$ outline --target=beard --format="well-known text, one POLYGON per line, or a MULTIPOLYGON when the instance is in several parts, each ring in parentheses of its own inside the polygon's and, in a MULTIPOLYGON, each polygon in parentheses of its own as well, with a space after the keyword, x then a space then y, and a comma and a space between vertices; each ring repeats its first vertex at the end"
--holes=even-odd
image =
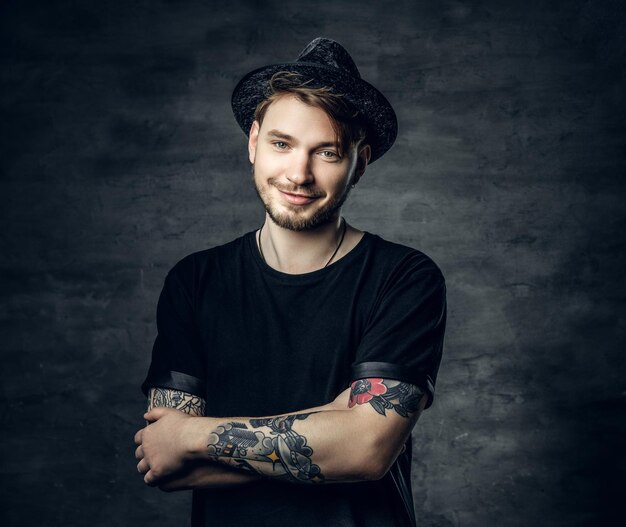
MULTIPOLYGON (((304 215, 303 207, 295 206, 285 206, 292 212, 287 212, 279 211, 277 206, 273 206, 266 190, 261 188, 255 177, 254 164, 252 167, 252 176, 254 183, 256 192, 263 204, 267 213, 273 222, 280 227, 293 231, 301 231, 312 230, 336 220, 339 215, 341 208, 345 202, 352 186, 348 185, 342 193, 332 197, 326 204, 316 210, 310 215, 304 215)), ((312 187, 299 187, 287 188, 283 186, 277 187, 274 183, 274 178, 268 178, 268 186, 278 188, 283 191, 293 193, 302 193, 312 197, 323 197, 325 194, 312 187)), ((308 206, 315 206, 314 202, 308 206)))

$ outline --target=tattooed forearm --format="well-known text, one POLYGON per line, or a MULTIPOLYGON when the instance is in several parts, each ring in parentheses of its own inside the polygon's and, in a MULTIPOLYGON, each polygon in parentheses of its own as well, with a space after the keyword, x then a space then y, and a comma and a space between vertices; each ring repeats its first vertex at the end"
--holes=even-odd
POLYGON ((148 410, 157 407, 166 407, 175 408, 187 414, 198 416, 203 416, 205 412, 205 403, 204 399, 192 394, 183 391, 163 388, 151 388, 149 395, 148 410))
POLYGON ((249 419, 246 423, 238 422, 231 422, 220 425, 210 435, 208 443, 208 452, 211 459, 226 463, 243 471, 252 472, 266 476, 293 480, 298 482, 317 483, 325 481, 319 467, 312 462, 313 449, 307 445, 307 438, 294 430, 294 422, 308 418, 314 412, 269 418, 249 419))
POLYGON ((373 407, 375 411, 384 416, 386 415, 386 410, 393 410, 402 417, 409 417, 409 415, 419 410, 420 402, 424 393, 415 385, 387 379, 379 378, 369 378, 365 379, 360 379, 352 383, 348 407, 368 403, 373 407))

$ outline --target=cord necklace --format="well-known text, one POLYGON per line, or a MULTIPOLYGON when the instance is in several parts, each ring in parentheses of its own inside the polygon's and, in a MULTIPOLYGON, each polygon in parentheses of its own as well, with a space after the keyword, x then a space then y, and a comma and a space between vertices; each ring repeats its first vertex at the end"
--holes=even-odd
MULTIPOLYGON (((338 252, 343 242, 346 231, 347 230, 345 218, 342 217, 342 230, 339 242, 337 246, 327 262, 322 268, 326 268, 331 262, 334 258, 338 252)), ((263 224, 259 230, 258 245, 260 254, 263 261, 267 264, 263 251, 262 246, 261 240, 261 236, 263 228, 263 224)))

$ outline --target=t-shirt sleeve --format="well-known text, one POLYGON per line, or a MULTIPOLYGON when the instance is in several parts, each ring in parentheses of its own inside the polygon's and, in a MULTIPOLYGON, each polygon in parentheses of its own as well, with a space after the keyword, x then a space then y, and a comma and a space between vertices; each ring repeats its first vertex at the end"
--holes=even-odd
POLYGON ((446 290, 443 276, 435 264, 422 254, 416 252, 405 257, 390 274, 376 300, 357 350, 351 373, 352 380, 375 377, 394 379, 416 385, 429 395, 427 408, 432 404, 437 374, 441 360, 446 319, 446 290))
POLYGON ((147 376, 141 387, 142 391, 147 395, 151 387, 160 387, 184 391, 205 398, 205 377, 203 363, 201 356, 201 342, 195 321, 192 296, 189 287, 185 287, 180 264, 168 273, 157 306, 157 329, 158 333, 153 346, 152 359, 147 376))

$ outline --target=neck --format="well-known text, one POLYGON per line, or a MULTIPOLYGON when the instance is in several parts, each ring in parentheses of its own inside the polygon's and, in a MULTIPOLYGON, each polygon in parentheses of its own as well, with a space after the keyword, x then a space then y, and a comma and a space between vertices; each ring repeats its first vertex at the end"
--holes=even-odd
POLYGON ((276 225, 267 215, 261 231, 261 239, 262 255, 268 265, 280 271, 291 274, 301 274, 311 272, 325 267, 327 263, 331 264, 345 254, 346 243, 349 237, 348 232, 356 231, 346 225, 346 231, 342 245, 329 263, 329 260, 339 245, 344 227, 340 217, 315 229, 303 231, 292 231, 276 225))

